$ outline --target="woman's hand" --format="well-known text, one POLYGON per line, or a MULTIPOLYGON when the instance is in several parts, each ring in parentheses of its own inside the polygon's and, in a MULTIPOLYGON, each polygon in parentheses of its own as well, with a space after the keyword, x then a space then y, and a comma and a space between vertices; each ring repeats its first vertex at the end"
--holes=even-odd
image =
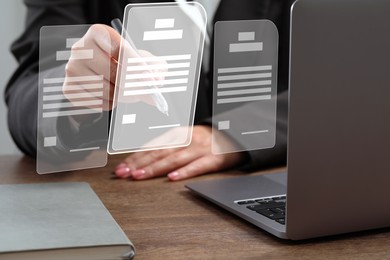
MULTIPOLYGON (((80 93, 88 94, 88 98, 97 101, 103 105, 103 110, 107 111, 112 109, 114 92, 116 82, 118 67, 121 71, 123 68, 119 61, 119 55, 122 55, 122 60, 126 63, 124 69, 124 73, 126 73, 126 67, 128 58, 150 57, 154 55, 146 51, 133 49, 127 41, 123 40, 120 34, 112 28, 108 26, 100 24, 96 24, 91 26, 85 35, 77 42, 72 46, 70 58, 66 65, 65 72, 65 82, 62 88, 64 94, 67 99, 76 106, 82 105, 85 107, 92 108, 96 107, 96 103, 83 102, 83 101, 71 94, 80 93), (72 77, 94 76, 95 75, 103 76, 103 89, 93 82, 84 82, 80 84, 68 80, 72 77), (77 52, 81 50, 92 50, 93 54, 93 59, 77 59, 77 52), (120 50, 121 43, 123 50, 120 50), (103 91, 103 95, 99 94, 103 91)), ((141 101, 151 105, 156 105, 150 95, 139 95, 137 96, 121 97, 120 102, 127 102, 131 103, 141 101)), ((165 79, 162 77, 155 77, 152 75, 165 71, 164 66, 161 69, 153 71, 147 70, 136 73, 145 73, 146 77, 139 79, 135 81, 159 81, 165 79)), ((133 65, 147 65, 166 64, 165 60, 157 60, 153 62, 144 62, 136 63, 133 65)))
MULTIPOLYGON (((170 181, 175 181, 185 179, 212 172, 215 172, 236 166, 243 162, 245 158, 244 153, 229 153, 216 155, 212 153, 211 147, 212 143, 212 128, 208 126, 194 126, 193 131, 192 141, 189 146, 180 148, 174 148, 134 153, 127 157, 115 170, 116 175, 121 178, 132 178, 136 180, 142 180, 167 175, 170 181)), ((225 137, 220 132, 218 140, 222 141, 225 148, 227 144, 234 145, 225 137)))

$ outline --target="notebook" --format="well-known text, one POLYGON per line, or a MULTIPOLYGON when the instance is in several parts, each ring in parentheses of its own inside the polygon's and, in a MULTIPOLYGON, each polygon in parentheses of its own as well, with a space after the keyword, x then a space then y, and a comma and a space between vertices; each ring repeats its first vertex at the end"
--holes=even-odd
POLYGON ((22 184, 0 185, 0 259, 95 259, 131 259, 135 254, 134 246, 87 183, 46 183, 44 184, 22 184))

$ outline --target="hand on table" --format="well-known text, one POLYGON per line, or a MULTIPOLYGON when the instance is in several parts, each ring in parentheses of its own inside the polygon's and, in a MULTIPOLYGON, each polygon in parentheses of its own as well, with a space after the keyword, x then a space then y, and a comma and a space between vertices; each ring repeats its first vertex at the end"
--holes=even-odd
MULTIPOLYGON (((127 178, 131 177, 135 180, 142 180, 167 175, 170 181, 176 181, 185 179, 212 172, 216 172, 236 166, 243 162, 245 157, 244 153, 233 153, 214 155, 211 150, 212 138, 212 128, 208 126, 194 126, 193 131, 192 142, 188 147, 174 148, 134 153, 129 156, 120 164, 116 167, 115 172, 118 177, 123 178, 127 178)), ((224 145, 231 143, 227 138, 222 136, 218 139, 224 139, 224 145)))

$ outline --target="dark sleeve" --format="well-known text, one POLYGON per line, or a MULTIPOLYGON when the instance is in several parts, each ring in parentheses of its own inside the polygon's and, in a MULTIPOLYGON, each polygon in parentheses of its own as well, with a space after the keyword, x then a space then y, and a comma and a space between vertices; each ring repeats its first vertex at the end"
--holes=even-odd
MULTIPOLYGON (((249 171, 258 169, 283 165, 286 163, 287 155, 287 135, 288 113, 288 91, 286 90, 281 92, 276 96, 277 100, 276 128, 275 139, 275 145, 271 148, 246 151, 240 152, 245 155, 245 161, 239 166, 240 170, 249 171)), ((221 118, 226 118, 226 114, 228 114, 230 118, 234 118, 240 121, 241 124, 246 126, 250 129, 256 127, 258 121, 267 121, 269 120, 272 125, 272 115, 267 115, 266 113, 262 113, 261 109, 254 103, 248 103, 242 108, 230 110, 225 113, 219 114, 214 116, 214 122, 211 117, 201 123, 217 129, 218 127, 213 123, 220 121, 217 119, 221 116, 221 118), (253 124, 254 127, 249 127, 253 124)), ((245 150, 245 145, 243 144, 228 132, 223 132, 237 148, 239 150, 245 150)), ((236 132, 234 136, 238 136, 236 132)))
POLYGON ((288 120, 288 100, 289 96, 288 91, 289 79, 289 60, 290 16, 291 7, 295 0, 284 0, 282 1, 273 1, 274 5, 270 12, 279 17, 277 22, 279 31, 279 51, 278 86, 277 104, 276 125, 276 136, 275 145, 273 148, 250 151, 247 152, 249 160, 243 169, 250 170, 279 166, 285 166, 287 159, 287 142, 288 120))
POLYGON ((41 27, 47 25, 78 24, 82 24, 86 23, 83 0, 24 0, 27 7, 27 14, 25 30, 22 34, 11 46, 11 51, 15 57, 19 65, 17 69, 8 83, 5 92, 5 100, 8 107, 8 123, 12 138, 19 148, 25 153, 29 155, 35 156, 36 152, 37 113, 38 91, 39 57, 39 32, 41 27))
MULTIPOLYGON (((295 0, 247 0, 244 6, 240 1, 230 0, 223 0, 216 14, 216 20, 237 20, 260 19, 268 19, 274 22, 277 26, 279 33, 279 44, 278 81, 277 109, 276 122, 276 133, 275 146, 271 148, 248 151, 243 152, 246 158, 245 162, 241 165, 240 169, 245 170, 255 170, 263 168, 285 165, 287 157, 287 135, 288 113, 288 87, 289 41, 290 9, 295 0)), ((244 124, 249 125, 252 123, 245 119, 249 117, 240 111, 229 111, 230 116, 241 119, 244 124)), ((267 116, 262 115, 261 111, 257 111, 254 105, 252 108, 247 110, 251 112, 250 118, 257 118, 257 120, 265 120, 267 116)), ((212 126, 212 119, 209 118, 201 123, 212 126)), ((232 137, 228 135, 232 142, 239 146, 239 142, 232 137)))
POLYGON ((251 170, 270 167, 280 166, 286 164, 287 154, 287 136, 288 114, 288 90, 278 94, 277 101, 276 131, 276 135, 275 146, 272 148, 256 150, 246 152, 248 156, 248 160, 246 164, 243 168, 245 170, 251 170))

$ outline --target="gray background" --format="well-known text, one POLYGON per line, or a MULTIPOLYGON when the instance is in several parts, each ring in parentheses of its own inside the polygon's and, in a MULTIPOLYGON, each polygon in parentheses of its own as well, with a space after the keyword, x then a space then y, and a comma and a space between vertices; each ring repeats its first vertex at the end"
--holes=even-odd
POLYGON ((14 144, 9 134, 7 126, 6 115, 7 111, 4 100, 4 90, 8 80, 15 69, 17 65, 16 61, 9 51, 11 43, 20 35, 24 27, 25 16, 26 8, 25 8, 22 0, 7 0, 5 1, 0 1, 0 31, 1 35, 0 48, 0 55, 1 59, 0 66, 0 91, 1 95, 0 106, 0 154, 11 154, 20 153, 14 144))

